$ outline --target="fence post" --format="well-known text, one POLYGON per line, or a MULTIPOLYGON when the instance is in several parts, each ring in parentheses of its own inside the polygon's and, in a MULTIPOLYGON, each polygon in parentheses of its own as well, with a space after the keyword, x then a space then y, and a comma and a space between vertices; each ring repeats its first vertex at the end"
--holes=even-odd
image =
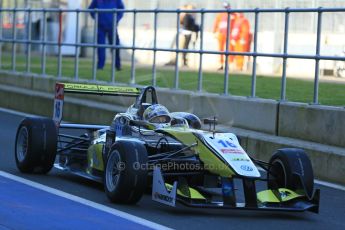
POLYGON ((230 39, 230 35, 231 27, 230 29, 231 16, 229 10, 228 8, 227 13, 227 22, 226 47, 225 65, 224 78, 224 94, 227 95, 228 95, 229 76, 229 62, 228 64, 229 58, 229 49, 230 39))
POLYGON ((27 51, 26 62, 26 73, 30 73, 31 65, 31 45, 32 27, 31 8, 29 8, 28 11, 28 22, 27 20, 28 26, 26 46, 27 51))
POLYGON ((315 70, 314 89, 314 93, 313 102, 314 104, 318 104, 319 103, 318 101, 319 83, 319 70, 320 52, 320 43, 321 39, 322 21, 322 10, 321 12, 322 7, 321 6, 318 10, 317 30, 316 52, 315 65, 315 70))
POLYGON ((11 68, 14 73, 16 69, 16 12, 17 12, 16 8, 13 8, 12 21, 12 55, 11 68))
POLYGON ((97 69, 97 65, 96 54, 98 46, 98 27, 99 13, 98 9, 95 9, 95 13, 94 28, 94 36, 93 53, 93 62, 92 77, 93 81, 96 81, 97 69))
POLYGON ((200 32, 200 48, 199 63, 198 80, 198 92, 202 92, 202 86, 203 76, 202 72, 203 56, 203 48, 204 30, 204 18, 205 14, 204 9, 201 9, 201 15, 200 32))
POLYGON ((156 61, 157 49, 157 25, 158 15, 158 11, 159 10, 155 9, 154 14, 154 32, 153 51, 153 59, 152 76, 152 85, 155 87, 157 83, 156 68, 156 61))
POLYGON ((45 76, 46 74, 46 33, 47 30, 46 25, 46 11, 47 10, 43 9, 43 20, 42 24, 43 28, 42 39, 42 47, 41 58, 41 62, 42 76, 45 76))
POLYGON ((286 8, 285 14, 285 18, 284 37, 284 48, 283 53, 284 51, 283 66, 282 74, 281 91, 281 101, 285 101, 286 99, 286 71, 287 59, 288 43, 289 24, 289 8, 286 8))
MULTIPOLYGON (((58 67, 57 65, 58 69, 58 76, 56 77, 61 78, 62 74, 62 52, 61 48, 62 50, 61 41, 61 36, 59 36, 58 39, 58 67)), ((62 23, 62 12, 60 8, 59 13, 59 23, 62 23)), ((61 25, 59 25, 59 28, 61 28, 61 25)))
POLYGON ((115 63, 116 55, 116 49, 119 49, 117 48, 116 47, 117 26, 117 12, 118 11, 114 10, 113 15, 113 32, 112 37, 113 35, 112 50, 112 55, 111 72, 111 82, 114 83, 115 83, 116 68, 115 67, 116 61, 115 63))
POLYGON ((180 23, 180 9, 177 9, 177 19, 176 21, 177 25, 176 42, 176 49, 175 66, 175 76, 174 89, 178 89, 179 87, 179 56, 180 50, 179 45, 179 41, 180 23))
POLYGON ((74 76, 75 80, 78 80, 79 78, 79 52, 80 48, 79 39, 80 35, 79 34, 79 21, 80 11, 81 10, 77 9, 76 14, 76 37, 75 44, 76 42, 75 51, 75 55, 74 72, 74 76))
MULTIPOLYGON (((4 39, 3 38, 2 33, 3 35, 3 26, 2 28, 3 23, 3 19, 2 14, 3 16, 3 11, 1 7, 0 10, 0 26, 1 24, 0 29, 0 40, 4 39)), ((1 40, 0 45, 0 69, 2 69, 2 47, 3 43, 1 40)))
POLYGON ((135 84, 135 52, 136 46, 135 48, 136 41, 135 43, 136 33, 136 18, 137 14, 136 9, 134 9, 133 14, 133 31, 132 48, 131 65, 131 79, 130 83, 133 84, 135 84))
POLYGON ((253 61, 252 65, 253 65, 252 70, 252 74, 251 91, 251 97, 256 97, 256 74, 257 56, 257 44, 258 32, 259 14, 258 8, 256 8, 255 10, 255 14, 254 31, 254 38, 253 57, 253 61))

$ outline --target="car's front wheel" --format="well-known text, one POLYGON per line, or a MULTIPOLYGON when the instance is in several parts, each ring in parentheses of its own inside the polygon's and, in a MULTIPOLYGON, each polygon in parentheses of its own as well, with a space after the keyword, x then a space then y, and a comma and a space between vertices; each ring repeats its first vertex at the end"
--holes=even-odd
POLYGON ((145 147, 140 143, 125 141, 117 141, 112 147, 106 160, 106 166, 104 172, 104 187, 106 194, 111 201, 115 203, 130 204, 135 204, 140 200, 146 188, 147 182, 147 152, 145 147))
POLYGON ((277 150, 271 158, 269 162, 270 166, 268 172, 268 189, 287 188, 296 191, 301 190, 306 192, 309 197, 312 197, 314 184, 314 178, 312 166, 309 158, 307 154, 302 149, 288 148, 277 150))

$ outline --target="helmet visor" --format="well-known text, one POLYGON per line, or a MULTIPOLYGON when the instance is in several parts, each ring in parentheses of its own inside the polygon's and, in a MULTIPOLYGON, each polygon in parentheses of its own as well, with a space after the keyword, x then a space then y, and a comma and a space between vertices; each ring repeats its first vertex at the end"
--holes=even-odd
POLYGON ((158 115, 160 116, 156 116, 150 119, 149 122, 152 123, 170 123, 171 119, 170 116, 166 115, 158 115))

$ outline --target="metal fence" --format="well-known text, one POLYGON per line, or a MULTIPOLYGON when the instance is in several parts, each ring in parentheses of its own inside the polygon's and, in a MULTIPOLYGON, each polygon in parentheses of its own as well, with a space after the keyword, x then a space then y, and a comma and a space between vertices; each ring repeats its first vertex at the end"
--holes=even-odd
MULTIPOLYGON (((248 1, 238 0, 232 0, 230 1, 232 9, 252 9, 257 7, 260 8, 284 8, 288 7, 293 8, 314 8, 318 7, 331 8, 345 7, 345 0, 297 0, 252 0, 248 1)), ((151 8, 151 9, 155 8, 174 9, 179 8, 185 4, 194 4, 197 8, 216 9, 221 9, 223 1, 222 0, 216 1, 206 0, 202 1, 198 0, 177 0, 173 1, 169 0, 152 0, 148 1, 136 0, 123 0, 127 8, 151 8)), ((302 13, 294 15, 290 20, 289 26, 290 31, 301 32, 312 32, 316 27, 317 18, 312 15, 302 13)), ((323 20, 327 27, 322 29, 334 33, 339 33, 344 32, 344 28, 345 14, 323 14, 323 20)), ((260 18, 260 29, 267 30, 276 30, 275 24, 279 23, 283 18, 283 14, 280 14, 273 22, 271 17, 260 18), (282 19, 279 19, 281 15, 282 19)), ((213 15, 209 14, 205 14, 205 24, 204 28, 208 30, 212 30, 212 19, 213 15)), ((165 17, 159 20, 159 24, 167 26, 172 17, 165 17)), ((250 15, 246 15, 250 20, 254 18, 254 14, 250 15)), ((146 21, 148 17, 138 17, 142 21, 146 21)), ((129 22, 124 25, 129 26, 129 22)))
MULTIPOLYGON (((4 14, 12 14, 12 21, 16 22, 16 15, 24 12, 27 26, 25 36, 21 39, 17 39, 18 29, 16 26, 12 26, 11 37, 3 37, 2 25, 0 28, 0 60, 2 59, 2 44, 11 44, 11 70, 16 73, 16 47, 20 44, 26 46, 26 65, 24 74, 31 73, 31 50, 33 45, 37 45, 41 46, 41 75, 46 76, 47 46, 58 46, 58 70, 57 77, 62 78, 62 62, 63 56, 61 50, 62 46, 75 47, 74 62, 74 77, 77 81, 79 77, 79 54, 80 48, 89 47, 93 48, 92 63, 93 68, 92 77, 92 81, 97 81, 97 48, 101 47, 108 48, 112 50, 116 49, 131 50, 131 73, 130 84, 136 84, 135 71, 136 70, 135 59, 136 51, 141 50, 153 52, 152 69, 152 85, 156 86, 157 81, 156 77, 157 65, 157 52, 161 51, 170 52, 175 52, 176 56, 174 80, 174 89, 179 89, 180 83, 179 75, 180 71, 178 63, 179 63, 179 53, 194 53, 199 55, 198 80, 198 85, 196 90, 201 92, 203 89, 203 56, 208 54, 225 55, 224 81, 223 90, 224 95, 228 95, 229 77, 229 67, 228 60, 230 55, 240 55, 252 57, 251 90, 250 97, 256 97, 256 82, 257 78, 256 63, 258 57, 266 57, 279 58, 283 60, 281 82, 281 91, 280 100, 286 100, 286 72, 288 59, 307 59, 315 61, 313 103, 318 104, 320 67, 319 63, 323 60, 345 61, 345 57, 320 55, 320 43, 322 31, 322 20, 324 12, 345 12, 345 8, 318 8, 295 8, 273 9, 240 9, 218 10, 208 10, 204 9, 192 10, 137 9, 115 10, 73 10, 51 9, 24 9, 14 8, 8 9, 4 8, 0 9, 0 23, 4 14), (230 32, 230 13, 243 13, 252 14, 254 18, 254 27, 253 48, 251 52, 237 52, 229 51, 228 41, 224 52, 205 50, 203 46, 204 42, 204 35, 205 15, 219 13, 222 12, 228 12, 228 26, 227 31, 230 32), (98 27, 94 26, 93 31, 94 39, 93 43, 81 43, 78 39, 80 36, 79 32, 80 14, 85 14, 95 11, 95 21, 94 25, 98 25, 98 14, 104 12, 112 12, 115 19, 118 11, 123 13, 132 15, 132 35, 133 37, 131 46, 115 45, 115 38, 113 44, 105 45, 101 45, 97 44, 97 39, 98 27), (317 18, 317 22, 315 54, 311 55, 288 54, 288 47, 290 13, 315 13, 317 18), (41 25, 43 29, 41 38, 38 40, 32 40, 31 28, 32 24, 31 22, 33 13, 41 13, 45 19, 48 14, 55 14, 59 15, 72 13, 76 15, 76 39, 74 43, 63 43, 60 38, 55 42, 47 41, 47 21, 43 20, 41 25), (284 26, 283 53, 272 53, 258 52, 258 28, 260 17, 262 13, 279 13, 284 15, 284 26), (196 50, 180 49, 178 36, 180 28, 180 23, 179 19, 181 13, 192 13, 200 15, 200 47, 196 50), (162 48, 157 44, 158 16, 161 14, 172 14, 176 16, 175 24, 177 29, 176 34, 176 48, 162 48), (137 14, 153 14, 153 24, 154 38, 153 47, 147 48, 136 46, 137 14)), ((111 83, 117 83, 116 78, 116 69, 112 68, 111 75, 111 83)), ((115 64, 115 52, 112 52, 112 67, 115 64)), ((114 32, 117 26, 114 19, 114 32)), ((2 63, 0 62, 0 70, 2 70, 2 63)))

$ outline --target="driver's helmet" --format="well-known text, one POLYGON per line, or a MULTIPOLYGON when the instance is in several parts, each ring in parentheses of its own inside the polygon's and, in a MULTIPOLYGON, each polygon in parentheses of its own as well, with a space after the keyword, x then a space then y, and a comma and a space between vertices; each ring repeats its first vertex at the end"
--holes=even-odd
POLYGON ((170 125, 171 117, 170 117, 168 109, 164 106, 159 104, 154 104, 146 108, 146 109, 143 114, 143 119, 148 122, 157 125, 161 125, 166 126, 170 125))

